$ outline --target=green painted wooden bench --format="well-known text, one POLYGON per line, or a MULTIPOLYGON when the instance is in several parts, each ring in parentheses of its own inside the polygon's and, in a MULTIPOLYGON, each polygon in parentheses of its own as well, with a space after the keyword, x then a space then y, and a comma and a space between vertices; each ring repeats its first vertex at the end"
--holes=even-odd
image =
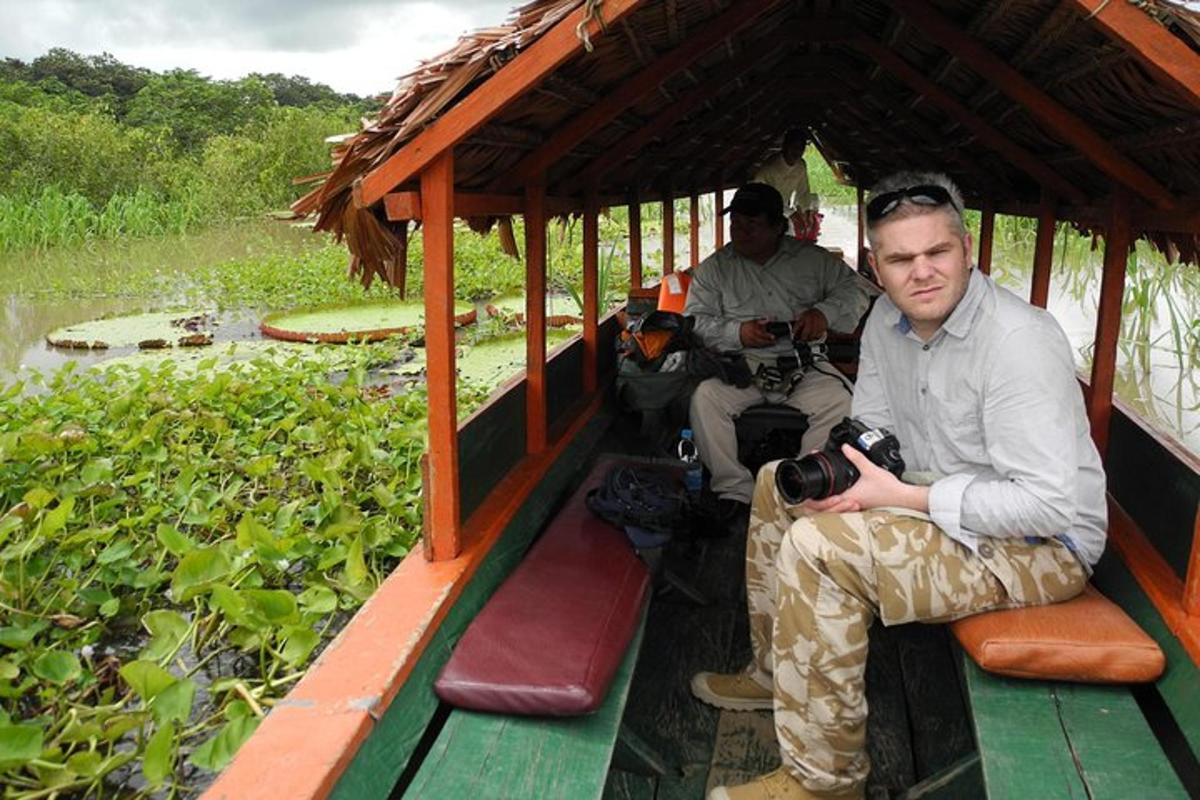
POLYGON ((986 797, 992 800, 1060 799, 1115 800, 1193 798, 1200 792, 1200 771, 1195 754, 1200 752, 1200 698, 1194 688, 1200 684, 1200 672, 1120 560, 1110 553, 1098 568, 1094 581, 1108 597, 1119 603, 1160 645, 1167 657, 1167 670, 1156 683, 1142 686, 1105 686, 1012 679, 984 672, 964 652, 962 656, 963 686, 972 718, 978 752, 906 792, 905 799, 986 797))
POLYGON ((472 800, 498 800, 502 798, 535 798, 539 800, 600 798, 619 741, 623 769, 665 774, 668 768, 644 742, 621 723, 644 633, 646 614, 643 610, 640 624, 600 709, 592 715, 566 718, 524 717, 454 709, 402 797, 409 798, 468 798, 472 800))

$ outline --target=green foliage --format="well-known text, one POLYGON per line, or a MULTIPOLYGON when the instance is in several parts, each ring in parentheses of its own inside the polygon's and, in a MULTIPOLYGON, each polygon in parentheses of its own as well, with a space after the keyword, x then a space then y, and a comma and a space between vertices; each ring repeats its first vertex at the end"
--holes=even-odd
MULTIPOLYGON (((51 786, 78 796, 118 796, 122 779, 113 775, 133 758, 149 786, 187 793, 189 783, 222 768, 257 725, 262 708, 282 697, 335 630, 334 622, 360 605, 420 535, 419 473, 415 457, 425 448, 425 396, 421 390, 382 400, 364 384, 367 367, 396 355, 386 347, 318 351, 318 357, 265 360, 218 369, 213 359, 192 374, 177 370, 170 362, 155 368, 114 368, 79 376, 69 367, 47 380, 31 379, 45 391, 22 395, 18 390, 0 396, 0 780, 14 793, 43 791, 51 786), (330 383, 330 364, 319 353, 336 352, 346 378, 330 383), (129 648, 130 631, 146 631, 139 650, 129 648)), ((463 408, 480 399, 475 387, 464 387, 463 408)))
POLYGON ((213 81, 203 77, 193 70, 174 70, 162 75, 154 75, 130 102, 125 121, 132 126, 165 129, 176 144, 185 151, 193 151, 201 147, 211 136, 232 133, 252 124, 265 122, 275 104, 272 92, 263 82, 255 78, 246 78, 236 81, 213 81))

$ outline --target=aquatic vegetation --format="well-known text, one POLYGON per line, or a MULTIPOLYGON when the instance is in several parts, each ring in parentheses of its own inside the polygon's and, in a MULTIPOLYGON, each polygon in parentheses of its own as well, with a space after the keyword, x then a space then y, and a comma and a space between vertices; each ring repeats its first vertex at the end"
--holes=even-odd
MULTIPOLYGON (((274 338, 292 341, 322 341, 327 342, 374 341, 396 335, 410 333, 422 327, 425 310, 423 302, 392 302, 387 303, 357 304, 346 306, 333 306, 268 315, 262 322, 261 329, 263 333, 274 338)), ((475 321, 475 309, 460 303, 455 309, 456 320, 461 326, 475 321)))
POLYGON ((176 310, 123 316, 91 321, 58 329, 46 335, 46 340, 53 346, 77 349, 107 349, 113 347, 136 346, 142 349, 158 349, 212 345, 216 321, 211 311, 198 310, 176 310))
MULTIPOLYGON (((264 359, 218 367, 213 357, 186 373, 167 360, 154 367, 117 367, 82 375, 68 368, 43 381, 45 392, 28 395, 16 385, 0 396, 0 778, 13 798, 56 790, 98 796, 193 790, 225 765, 265 712, 295 682, 324 643, 416 541, 420 530, 418 456, 424 448, 425 397, 419 385, 394 396, 371 389, 366 378, 370 366, 395 359, 394 349, 339 347, 344 367, 332 382, 326 365, 308 358, 264 359)), ((483 397, 483 390, 467 383, 461 403, 468 410, 483 397)))

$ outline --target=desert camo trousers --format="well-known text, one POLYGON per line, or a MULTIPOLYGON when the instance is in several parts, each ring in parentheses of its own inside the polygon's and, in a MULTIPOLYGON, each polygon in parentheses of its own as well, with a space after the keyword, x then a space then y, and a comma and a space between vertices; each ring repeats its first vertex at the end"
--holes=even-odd
POLYGON ((1063 601, 1081 592, 1088 578, 1082 565, 1066 546, 1056 540, 988 539, 975 554, 927 520, 884 511, 806 515, 799 506, 788 506, 775 489, 775 463, 764 466, 757 479, 748 532, 746 574, 753 660, 748 674, 774 691, 774 721, 784 764, 812 793, 851 796, 863 791, 870 764, 865 749, 867 710, 864 675, 868 650, 868 630, 876 616, 887 626, 916 621, 945 621, 986 610, 1063 601))

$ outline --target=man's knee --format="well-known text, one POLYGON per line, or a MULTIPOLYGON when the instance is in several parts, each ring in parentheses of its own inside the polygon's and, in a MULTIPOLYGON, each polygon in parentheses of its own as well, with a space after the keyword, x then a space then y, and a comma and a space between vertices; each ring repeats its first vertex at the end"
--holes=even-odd
POLYGON ((868 554, 870 547, 867 530, 860 513, 819 513, 800 517, 793 522, 784 538, 784 548, 790 553, 791 557, 812 565, 819 565, 825 562, 844 559, 857 560, 868 554))
POLYGON ((709 378, 702 381, 693 392, 690 403, 690 408, 693 418, 698 414, 710 413, 718 411, 728 414, 724 409, 720 398, 721 388, 725 385, 717 378, 709 378))

